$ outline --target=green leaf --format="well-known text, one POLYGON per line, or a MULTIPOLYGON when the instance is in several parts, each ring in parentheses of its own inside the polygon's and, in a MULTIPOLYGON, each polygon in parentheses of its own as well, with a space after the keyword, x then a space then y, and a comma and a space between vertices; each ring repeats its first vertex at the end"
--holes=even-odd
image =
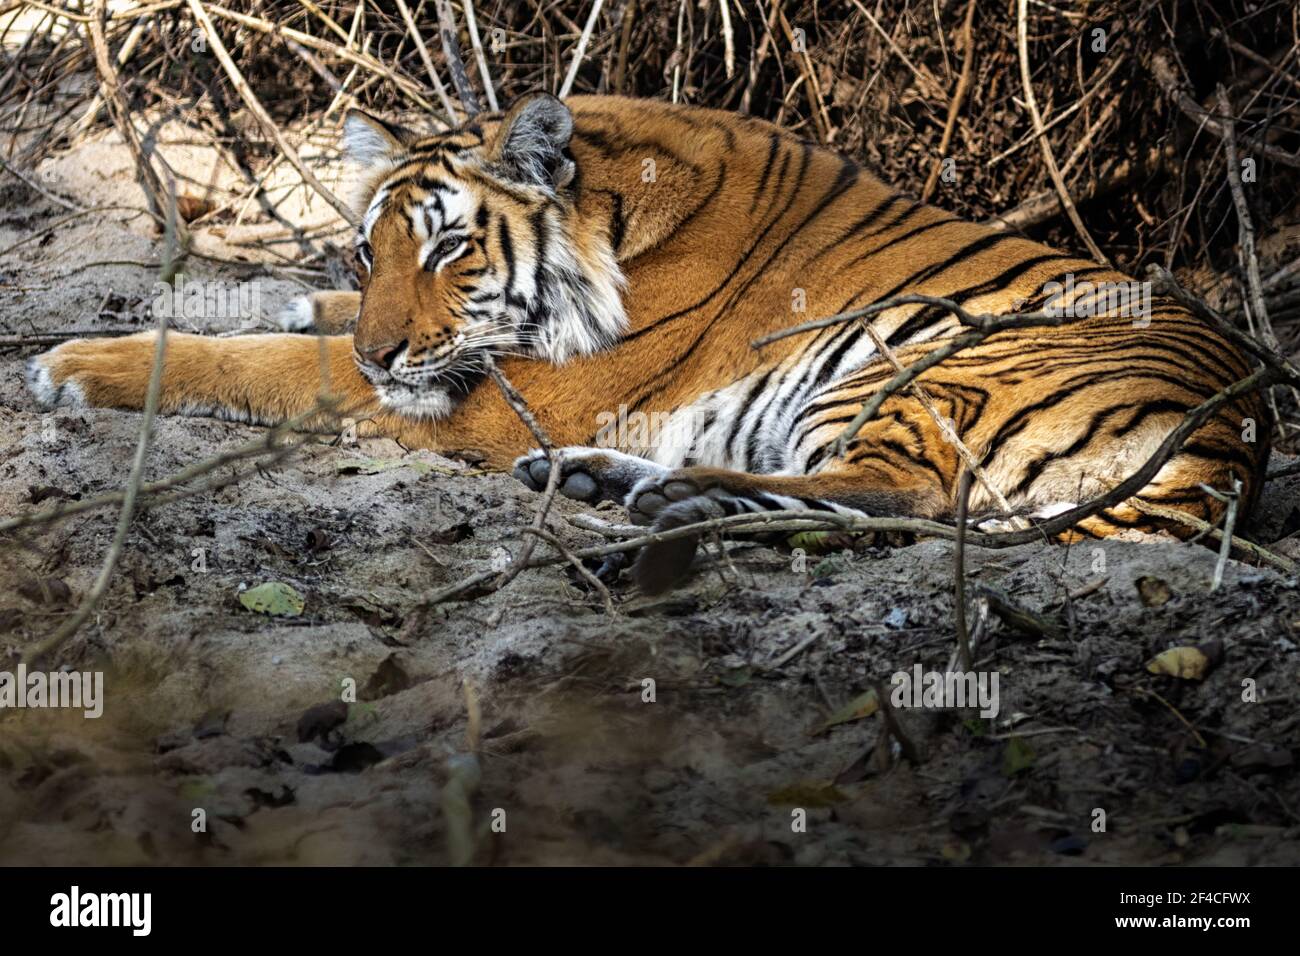
POLYGON ((1036 761, 1036 755, 1028 743, 1023 738, 1013 737, 1007 741, 1007 745, 1004 753, 1003 772, 1005 776, 1011 777, 1033 767, 1036 761))
POLYGON ((305 606, 305 601, 302 595, 291 586, 282 582, 268 582, 242 592, 239 596, 240 603, 246 608, 255 612, 275 616, 296 616, 302 612, 305 606))
POLYGON ((847 566, 846 562, 837 555, 822 560, 813 568, 812 575, 814 579, 828 578, 843 571, 847 566))
POLYGON ((216 792, 216 786, 207 779, 191 779, 182 782, 179 788, 179 795, 186 800, 200 800, 216 792))
POLYGON ((350 704, 348 708, 347 722, 353 724, 359 724, 364 721, 373 723, 381 719, 377 706, 370 702, 364 701, 350 704))
POLYGON ((728 687, 737 688, 745 686, 751 680, 753 673, 752 668, 747 665, 731 668, 722 673, 719 678, 719 682, 728 687))

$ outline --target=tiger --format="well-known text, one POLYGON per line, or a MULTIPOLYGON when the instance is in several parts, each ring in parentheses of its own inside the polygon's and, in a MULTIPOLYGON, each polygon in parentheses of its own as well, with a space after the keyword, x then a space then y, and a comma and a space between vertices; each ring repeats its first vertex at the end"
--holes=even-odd
MULTIPOLYGON (((1131 286, 1131 278, 1106 265, 970 221, 910 197, 851 159, 755 117, 642 99, 536 93, 442 131, 415 131, 354 109, 342 124, 345 153, 358 165, 356 291, 320 291, 293 302, 279 332, 233 337, 167 334, 158 409, 262 425, 336 429, 339 414, 361 422, 358 434, 393 437, 407 447, 465 453, 541 492, 558 460, 558 492, 583 502, 619 502, 635 524, 662 531, 722 516, 796 509, 845 516, 893 516, 955 521, 963 473, 976 461, 982 477, 969 488, 969 516, 1050 516, 1104 493, 1139 469, 1191 409, 1251 372, 1247 358, 1231 340, 1171 297, 1151 297, 1142 318, 1107 308, 1047 327, 1007 328, 927 369, 905 389, 894 390, 846 445, 836 441, 859 412, 898 372, 965 330, 959 315, 930 301, 899 303, 853 322, 808 323, 908 294, 945 297, 973 315, 1009 316, 1039 307, 1059 288, 1131 286), (491 375, 490 362, 513 384, 560 455, 548 455, 491 375), (325 391, 339 403, 329 414, 313 411, 325 391)), ((1245 510, 1258 495, 1268 450, 1267 409, 1247 393, 1218 408, 1137 494, 1073 525, 1073 540, 1183 526, 1154 516, 1145 503, 1216 523, 1234 487, 1245 510)), ((151 332, 67 342, 29 360, 26 381, 41 405, 143 408, 157 339, 151 332)), ((643 547, 632 569, 648 594, 669 588, 687 572, 697 538, 643 547)))

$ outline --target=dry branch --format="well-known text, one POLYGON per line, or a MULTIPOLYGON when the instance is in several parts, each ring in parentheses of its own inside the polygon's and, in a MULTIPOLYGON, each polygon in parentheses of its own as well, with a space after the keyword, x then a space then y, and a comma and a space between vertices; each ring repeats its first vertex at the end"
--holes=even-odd
POLYGON ((443 84, 436 71, 426 45, 405 0, 395 0, 406 24, 407 28, 414 40, 434 89, 445 111, 449 124, 456 125, 456 113, 443 84))
MULTIPOLYGON (((1152 56, 1150 63, 1153 75, 1159 85, 1182 112, 1221 139, 1227 138, 1228 131, 1222 122, 1188 95, 1182 87, 1166 54, 1158 53, 1152 56)), ((1300 157, 1254 139, 1245 139, 1251 148, 1271 160, 1290 167, 1300 169, 1300 157)))
POLYGON ((455 22, 449 0, 435 0, 439 22, 439 32, 442 47, 454 85, 467 117, 473 117, 482 111, 471 85, 459 50, 455 22))
POLYGON ((603 4, 603 0, 595 0, 571 60, 568 72, 558 94, 561 99, 567 97, 571 91, 586 50, 603 4))
POLYGON ((1242 184, 1242 167, 1238 160, 1234 121, 1231 114, 1226 90, 1219 84, 1217 95, 1219 113, 1224 129, 1224 141, 1227 177, 1239 224, 1239 256, 1243 272, 1247 279, 1250 307, 1250 317, 1256 324, 1264 346, 1276 352, 1281 352, 1281 347, 1270 321, 1265 304, 1255 243, 1255 232, 1242 184))
POLYGON ((490 72, 477 28, 476 17, 472 0, 461 0, 464 12, 472 49, 479 71, 489 109, 494 113, 500 109, 490 72))
POLYGON ((963 46, 963 62, 957 85, 948 109, 947 118, 936 158, 931 172, 921 193, 921 202, 929 202, 933 195, 956 127, 957 120, 970 87, 975 57, 975 50, 972 29, 977 0, 968 0, 962 36, 963 46))
POLYGON ((117 68, 110 58, 103 27, 107 0, 95 0, 93 15, 88 21, 87 26, 106 106, 113 122, 133 158, 143 188, 154 213, 159 216, 164 216, 177 227, 179 244, 183 249, 188 247, 186 229, 172 214, 170 194, 164 187, 149 157, 145 155, 120 86, 117 68))
POLYGON ((116 528, 109 548, 95 581, 74 612, 46 639, 24 653, 23 661, 31 666, 52 653, 77 632, 98 606, 111 580, 134 515, 152 436, 152 427, 160 399, 168 323, 167 310, 160 310, 153 361, 135 455, 127 478, 116 528))
POLYGON ((1108 265, 1109 261, 1101 251, 1084 224, 1071 197, 1058 167, 1047 136, 1034 92, 1028 52, 1027 0, 1017 0, 1017 14, 1018 48, 1021 78, 1026 103, 1042 153, 1045 167, 1060 199, 1062 206, 1094 259, 1108 265))
POLYGON ((273 141, 306 183, 352 226, 359 226, 359 220, 351 208, 336 197, 333 192, 323 185, 299 157, 296 150, 287 142, 248 84, 227 50, 200 0, 187 0, 190 10, 206 36, 218 60, 226 72, 234 88, 251 112, 258 120, 267 136, 273 141))

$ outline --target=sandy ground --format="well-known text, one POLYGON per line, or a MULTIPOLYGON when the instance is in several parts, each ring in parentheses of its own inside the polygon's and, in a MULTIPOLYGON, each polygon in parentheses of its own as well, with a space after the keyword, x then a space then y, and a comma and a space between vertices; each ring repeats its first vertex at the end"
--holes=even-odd
MULTIPOLYGON (((988 722, 962 712, 897 712, 914 761, 883 736, 879 715, 826 726, 828 717, 901 668, 943 669, 954 646, 952 548, 946 541, 870 542, 798 563, 786 548, 747 544, 701 560, 685 588, 651 601, 619 581, 614 617, 561 566, 526 572, 501 593, 426 609, 420 597, 515 552, 539 498, 506 477, 374 439, 351 444, 324 438, 242 482, 141 513, 102 607, 61 655, 66 667, 104 672, 107 699, 101 719, 51 709, 0 713, 0 863, 912 863, 1300 863, 1300 714, 1300 592, 1282 573, 1229 561, 1221 589, 1209 591, 1216 556, 1204 548, 1158 539, 969 552, 969 578, 1061 623, 1059 636, 1025 635, 995 620, 976 667, 1000 675, 1000 713, 988 722), (1213 643, 1214 666, 1201 682, 1149 674, 1145 663, 1167 647, 1213 643), (306 600, 300 615, 272 618, 243 607, 240 592, 272 580, 292 585, 306 600), (470 723, 482 730, 477 755, 467 754, 470 723), (470 683, 482 718, 469 714, 464 682, 470 683)), ((6 334, 147 326, 155 270, 103 261, 153 260, 158 239, 148 219, 110 210, 77 219, 0 258, 0 318, 6 334)), ((137 440, 138 415, 93 409, 41 413, 23 389, 22 362, 34 349, 0 351, 0 513, 7 516, 120 488, 137 440)), ((112 535, 116 509, 101 509, 0 542, 0 650, 12 670, 24 648, 50 633, 92 582, 112 535)), ((42 166, 42 183, 84 205, 141 204, 122 148, 105 139, 42 166)), ((158 423, 147 475, 154 479, 258 436, 258 430, 210 420, 166 418, 158 423)), ((192 195, 228 199, 240 184, 212 150, 184 144, 184 129, 156 131, 192 195)), ((43 229, 68 212, 9 179, 0 192, 0 250, 43 229)), ((200 250, 246 257, 278 227, 255 202, 237 229, 228 214, 200 233, 200 250)), ((301 286, 290 279, 193 260, 187 278, 256 281, 260 312, 270 314, 301 286)), ((1269 484, 1255 539, 1270 543, 1300 528, 1294 481, 1269 484)), ((332 230, 326 206, 291 195, 277 214, 332 230)), ((564 520, 589 509, 561 501, 553 526, 574 546, 599 540, 564 520)), ((261 260, 301 263, 322 247, 281 240, 261 260)), ((247 326, 249 315, 189 321, 214 335, 247 326)))

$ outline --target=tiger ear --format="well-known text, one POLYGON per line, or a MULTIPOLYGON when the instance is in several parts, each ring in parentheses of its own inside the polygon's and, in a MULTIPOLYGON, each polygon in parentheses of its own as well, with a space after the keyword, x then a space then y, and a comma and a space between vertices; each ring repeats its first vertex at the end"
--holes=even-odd
POLYGON ((567 151, 573 128, 573 118, 569 109, 561 100, 547 93, 536 93, 517 100, 503 118, 492 155, 494 171, 510 180, 552 191, 559 191, 573 179, 577 167, 567 151))
POLYGON ((415 132, 386 122, 359 109, 349 109, 346 115, 343 131, 343 142, 346 155, 355 163, 365 166, 393 164, 397 159, 418 136, 415 132))

